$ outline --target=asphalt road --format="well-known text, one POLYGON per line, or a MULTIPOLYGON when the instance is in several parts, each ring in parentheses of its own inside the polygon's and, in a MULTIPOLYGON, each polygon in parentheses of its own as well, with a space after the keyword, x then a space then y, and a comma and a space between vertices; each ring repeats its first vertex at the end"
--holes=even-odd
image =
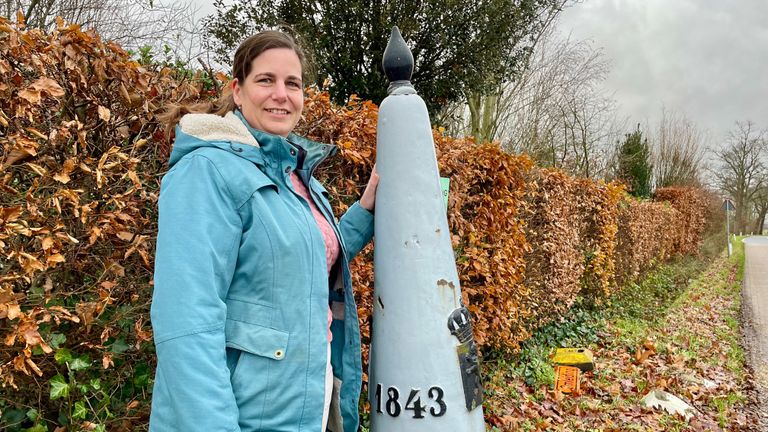
POLYGON ((744 239, 745 259, 743 297, 745 339, 755 378, 755 384, 758 394, 760 418, 762 429, 768 432, 768 237, 760 236, 755 236, 744 239))

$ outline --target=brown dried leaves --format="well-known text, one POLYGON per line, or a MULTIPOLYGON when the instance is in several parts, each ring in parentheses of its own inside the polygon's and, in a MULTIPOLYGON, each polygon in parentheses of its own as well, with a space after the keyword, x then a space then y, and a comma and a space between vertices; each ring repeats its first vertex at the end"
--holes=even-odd
MULTIPOLYGON (((2 341, 10 348, 0 351, 0 364, 6 384, 16 385, 5 375, 12 370, 25 374, 46 374, 52 367, 31 358, 34 347, 50 353, 49 338, 65 321, 68 325, 68 344, 105 350, 97 335, 112 325, 102 318, 105 310, 115 304, 145 303, 151 275, 158 173, 162 171, 170 147, 154 115, 168 102, 198 101, 204 89, 196 77, 177 80, 173 70, 150 71, 130 60, 127 53, 115 44, 104 44, 96 33, 58 20, 56 29, 49 34, 19 26, 0 18, 0 171, 0 258, 3 263, 3 274, 0 278, 0 320, 3 328, 2 341)), ((141 333, 112 335, 146 344, 150 336, 144 329, 141 333)))

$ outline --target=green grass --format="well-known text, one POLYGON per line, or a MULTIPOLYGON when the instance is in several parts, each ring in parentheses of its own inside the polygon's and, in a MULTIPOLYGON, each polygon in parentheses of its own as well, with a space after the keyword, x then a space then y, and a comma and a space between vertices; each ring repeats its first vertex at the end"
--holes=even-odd
MULTIPOLYGON (((631 355, 649 337, 655 341, 657 355, 682 354, 685 361, 705 362, 713 366, 724 365, 740 384, 745 378, 745 355, 741 346, 739 317, 741 304, 740 291, 743 274, 743 245, 740 237, 733 241, 733 256, 712 261, 700 258, 685 257, 659 266, 640 280, 629 284, 619 291, 600 309, 581 301, 562 319, 537 330, 529 340, 523 343, 519 355, 507 358, 495 357, 495 363, 487 366, 486 379, 504 380, 513 377, 524 380, 533 393, 533 400, 540 401, 549 396, 542 389, 553 389, 554 373, 549 356, 555 348, 577 346, 591 348, 601 346, 611 350, 625 349, 631 355), (707 326, 715 337, 698 334, 696 327, 687 327, 685 319, 691 310, 702 311, 711 307, 716 300, 729 307, 715 310, 723 325, 716 327, 707 326), (715 342, 725 355, 725 362, 717 356, 710 356, 715 342), (504 371, 494 378, 494 374, 503 367, 504 371), (733 275, 734 264, 738 266, 737 274, 733 275)), ((631 378, 637 389, 636 393, 599 403, 596 412, 611 413, 620 407, 637 405, 639 399, 649 388, 649 383, 643 375, 615 368, 615 370, 595 370, 591 377, 594 385, 606 388, 622 379, 631 378)), ((709 411, 722 428, 728 428, 735 408, 747 400, 738 384, 709 401, 709 411)), ((667 431, 688 430, 689 426, 684 420, 662 413, 662 427, 667 431)), ((639 423, 622 424, 623 430, 646 430, 647 426, 639 423)), ((518 401, 522 396, 510 386, 507 397, 518 401)), ((562 407, 576 406, 581 402, 567 398, 561 402, 562 407)), ((525 425, 520 430, 526 430, 534 425, 525 425)), ((583 410, 590 409, 584 404, 583 410)))
POLYGON ((706 268, 706 262, 692 257, 684 257, 669 263, 661 265, 637 283, 631 283, 615 294, 612 299, 612 307, 607 310, 610 317, 622 317, 629 316, 651 322, 656 322, 665 315, 666 311, 684 294, 689 282, 706 268))
POLYGON ((612 321, 619 334, 619 343, 629 346, 637 346, 644 340, 649 328, 663 319, 665 312, 684 291, 688 281, 705 267, 705 263, 694 258, 687 257, 660 266, 637 283, 630 283, 611 298, 608 307, 601 309, 579 300, 564 318, 539 329, 526 341, 521 345, 520 353, 510 359, 508 366, 531 387, 554 386, 555 375, 549 356, 556 347, 588 347, 600 342, 601 335, 607 328, 607 320, 612 321))
POLYGON ((738 277, 739 281, 743 280, 744 264, 744 248, 743 241, 747 236, 737 236, 732 240, 733 250, 733 254, 730 258, 731 262, 736 262, 739 264, 738 277))
MULTIPOLYGON (((741 305, 741 282, 743 278, 744 258, 743 237, 737 237, 733 242, 733 254, 713 277, 705 274, 694 281, 686 292, 672 308, 681 308, 688 305, 698 308, 707 308, 718 298, 723 298, 732 302, 727 309, 718 311, 725 325, 714 329, 715 340, 701 336, 688 329, 684 329, 674 336, 678 339, 687 338, 685 353, 686 357, 703 359, 712 366, 722 365, 722 359, 705 357, 700 354, 710 348, 715 341, 721 345, 727 344, 725 367, 741 382, 745 377, 745 354, 741 344, 739 317, 741 305), (735 277, 731 281, 733 264, 738 265, 735 277)), ((718 413, 717 418, 720 427, 727 427, 727 413, 737 405, 745 402, 746 396, 737 388, 714 398, 712 404, 718 413)))

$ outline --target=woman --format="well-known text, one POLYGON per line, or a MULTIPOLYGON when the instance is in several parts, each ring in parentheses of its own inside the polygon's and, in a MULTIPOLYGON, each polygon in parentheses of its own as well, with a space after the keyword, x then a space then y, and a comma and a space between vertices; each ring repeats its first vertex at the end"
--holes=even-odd
MULTIPOLYGON (((151 315, 158 359, 150 423, 151 431, 322 431, 357 432, 361 373, 359 330, 348 263, 369 241, 373 232, 373 208, 378 177, 374 171, 362 197, 336 224, 324 188, 311 176, 316 167, 336 149, 291 134, 302 113, 304 54, 291 37, 281 32, 265 31, 245 40, 235 53, 231 94, 205 113, 189 113, 180 119, 168 172, 163 179, 159 203, 159 228, 151 315)), ((187 109, 180 109, 170 115, 172 121, 187 109)))

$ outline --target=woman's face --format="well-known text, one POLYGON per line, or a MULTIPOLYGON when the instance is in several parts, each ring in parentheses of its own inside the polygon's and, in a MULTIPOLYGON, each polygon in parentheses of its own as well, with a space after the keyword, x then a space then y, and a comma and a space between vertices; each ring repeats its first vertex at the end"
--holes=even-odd
POLYGON ((301 116, 304 98, 302 78, 302 69, 300 61, 297 55, 292 49, 284 48, 267 49, 252 61, 249 74, 242 83, 235 79, 232 83, 232 89, 235 103, 241 107, 242 114, 251 127, 276 135, 286 137, 294 128, 301 116))

